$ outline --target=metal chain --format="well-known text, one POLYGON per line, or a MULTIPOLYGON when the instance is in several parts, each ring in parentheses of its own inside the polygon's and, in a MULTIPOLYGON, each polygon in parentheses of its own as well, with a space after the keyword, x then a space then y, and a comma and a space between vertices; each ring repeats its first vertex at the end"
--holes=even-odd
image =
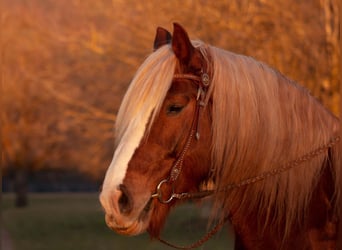
MULTIPOLYGON (((212 195, 216 192, 225 192, 231 189, 240 188, 240 187, 249 185, 266 179, 289 170, 301 164, 314 158, 323 153, 328 149, 336 145, 336 143, 340 141, 340 136, 336 136, 328 143, 288 163, 279 168, 268 171, 256 176, 250 178, 244 179, 237 183, 232 183, 218 190, 206 190, 194 193, 187 193, 173 194, 174 198, 181 199, 194 199, 203 198, 212 195)), ((176 249, 194 249, 202 245, 206 242, 222 228, 224 224, 228 221, 229 217, 227 217, 217 224, 206 234, 200 239, 194 243, 190 245, 186 246, 178 246, 158 237, 158 240, 162 243, 176 249)))
POLYGON ((238 188, 252 184, 266 179, 273 176, 280 174, 293 168, 301 164, 314 158, 323 153, 328 149, 333 147, 336 143, 340 141, 340 136, 335 136, 329 143, 325 144, 314 150, 300 157, 295 160, 291 161, 284 165, 278 168, 273 169, 269 171, 264 172, 259 175, 252 177, 244 179, 236 183, 231 183, 225 186, 218 190, 212 189, 214 190, 204 190, 199 192, 174 194, 174 197, 180 199, 192 199, 201 198, 212 195, 215 192, 225 192, 232 189, 238 188))

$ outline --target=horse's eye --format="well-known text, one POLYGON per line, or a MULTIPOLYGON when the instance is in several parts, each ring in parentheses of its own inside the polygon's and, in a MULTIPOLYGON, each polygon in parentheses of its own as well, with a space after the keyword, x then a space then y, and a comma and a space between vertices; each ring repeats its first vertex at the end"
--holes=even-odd
POLYGON ((173 115, 171 114, 177 114, 181 112, 184 107, 180 105, 178 105, 172 104, 174 105, 170 105, 167 109, 167 114, 173 115))

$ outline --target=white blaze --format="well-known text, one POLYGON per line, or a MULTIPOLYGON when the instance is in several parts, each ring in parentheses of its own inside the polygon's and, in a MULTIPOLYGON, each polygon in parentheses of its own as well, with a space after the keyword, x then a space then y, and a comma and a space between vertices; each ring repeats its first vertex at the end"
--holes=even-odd
POLYGON ((102 189, 102 192, 111 192, 118 187, 122 183, 127 171, 128 165, 135 151, 140 144, 140 142, 144 135, 147 121, 146 117, 146 121, 141 121, 141 124, 130 124, 130 127, 135 127, 133 128, 127 129, 125 133, 115 151, 114 156, 110 165, 106 173, 102 189))
POLYGON ((116 122, 116 135, 119 142, 110 165, 108 169, 103 183, 102 192, 100 198, 102 204, 105 208, 110 208, 110 197, 120 184, 122 184, 126 174, 129 163, 133 156, 135 151, 139 146, 144 135, 149 121, 153 124, 153 120, 160 109, 167 93, 171 85, 176 65, 176 59, 170 46, 164 46, 149 56, 141 66, 135 76, 124 98, 119 111, 116 122))

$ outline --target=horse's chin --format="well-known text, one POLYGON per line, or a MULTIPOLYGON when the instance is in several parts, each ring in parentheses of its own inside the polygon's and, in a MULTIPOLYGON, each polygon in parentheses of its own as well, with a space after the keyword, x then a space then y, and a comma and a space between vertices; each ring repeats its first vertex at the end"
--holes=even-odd
POLYGON ((128 225, 123 227, 118 225, 113 225, 113 223, 111 222, 106 224, 117 233, 123 235, 129 236, 133 236, 138 235, 145 232, 148 225, 148 223, 146 223, 139 221, 135 221, 128 225))

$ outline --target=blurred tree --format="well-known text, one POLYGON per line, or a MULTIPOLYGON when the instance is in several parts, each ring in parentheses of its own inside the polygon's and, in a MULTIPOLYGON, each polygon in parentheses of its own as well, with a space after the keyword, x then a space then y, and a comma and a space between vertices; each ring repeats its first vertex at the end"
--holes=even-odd
POLYGON ((322 98, 324 98, 324 102, 328 102, 336 113, 338 112, 339 102, 340 102, 339 89, 340 50, 339 41, 339 21, 338 0, 320 0, 321 8, 322 8, 324 24, 325 36, 325 49, 328 56, 327 64, 330 69, 325 79, 323 79, 321 86, 322 94, 322 98))

